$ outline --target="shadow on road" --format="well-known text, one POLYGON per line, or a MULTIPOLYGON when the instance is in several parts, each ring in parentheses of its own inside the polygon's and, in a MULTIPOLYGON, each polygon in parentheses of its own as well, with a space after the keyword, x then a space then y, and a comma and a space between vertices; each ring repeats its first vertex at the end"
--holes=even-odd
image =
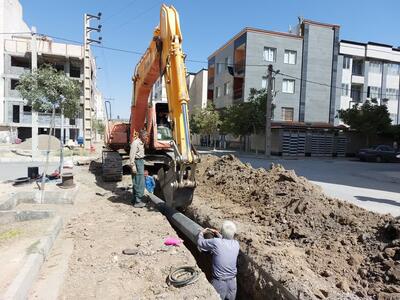
POLYGON ((400 207, 400 202, 394 201, 396 200, 384 199, 377 198, 362 196, 353 196, 357 199, 361 201, 366 201, 379 203, 384 204, 393 205, 391 206, 396 206, 400 207))
MULTIPOLYGON (((129 207, 134 208, 131 202, 132 196, 132 185, 126 186, 118 186, 118 182, 104 182, 102 178, 102 165, 101 161, 91 161, 89 168, 90 172, 95 175, 95 182, 97 186, 112 193, 108 196, 107 200, 114 203, 120 203, 124 204, 129 207)), ((157 209, 152 205, 147 205, 146 210, 153 211, 157 209)), ((146 196, 144 200, 145 203, 149 202, 146 196)))

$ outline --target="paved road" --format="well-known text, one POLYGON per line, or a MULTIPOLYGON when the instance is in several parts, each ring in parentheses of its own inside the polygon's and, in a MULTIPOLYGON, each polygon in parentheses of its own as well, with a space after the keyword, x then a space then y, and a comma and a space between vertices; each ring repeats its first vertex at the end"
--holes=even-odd
MULTIPOLYGON (((8 163, 0 162, 0 181, 12 180, 13 179, 21 177, 25 177, 28 175, 27 172, 27 168, 31 166, 35 166, 39 167, 39 175, 43 170, 43 168, 45 164, 44 162, 14 162, 8 163)), ((48 170, 48 174, 52 173, 58 166, 58 163, 51 162, 50 161, 48 170)))
POLYGON ((400 163, 373 163, 361 162, 356 160, 340 159, 309 158, 295 159, 285 159, 277 158, 269 160, 247 156, 238 155, 243 162, 248 162, 254 167, 260 167, 269 168, 271 162, 281 164, 287 169, 293 169, 299 175, 304 176, 316 184, 320 185, 327 195, 348 201, 366 209, 380 213, 390 213, 395 216, 400 216, 400 163))

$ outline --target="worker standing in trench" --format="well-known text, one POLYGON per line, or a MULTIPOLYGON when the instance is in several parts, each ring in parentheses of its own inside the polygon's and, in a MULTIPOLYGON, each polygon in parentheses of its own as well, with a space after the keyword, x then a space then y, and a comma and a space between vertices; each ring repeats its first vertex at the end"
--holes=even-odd
POLYGON ((240 247, 238 241, 233 239, 236 232, 236 225, 230 221, 224 221, 221 230, 221 234, 216 230, 207 228, 201 231, 198 236, 198 247, 203 251, 209 251, 212 255, 212 284, 220 296, 224 300, 233 300, 236 298, 237 286, 236 278, 237 272, 237 259, 240 247), (209 239, 205 239, 204 234, 208 231, 212 231, 216 237, 209 239))
POLYGON ((130 148, 130 164, 132 172, 132 185, 133 183, 132 204, 137 208, 141 208, 145 206, 142 200, 143 200, 145 186, 144 165, 144 158, 145 154, 144 149, 144 145, 147 141, 148 133, 144 130, 140 130, 139 136, 135 136, 130 148))

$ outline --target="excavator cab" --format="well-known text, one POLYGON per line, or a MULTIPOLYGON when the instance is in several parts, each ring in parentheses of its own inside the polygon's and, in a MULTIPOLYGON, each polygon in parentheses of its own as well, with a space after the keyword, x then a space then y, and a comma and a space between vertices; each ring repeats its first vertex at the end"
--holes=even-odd
POLYGON ((171 122, 169 117, 168 104, 169 103, 164 103, 160 102, 155 104, 156 121, 157 135, 157 140, 160 141, 172 141, 173 137, 171 127, 171 122))

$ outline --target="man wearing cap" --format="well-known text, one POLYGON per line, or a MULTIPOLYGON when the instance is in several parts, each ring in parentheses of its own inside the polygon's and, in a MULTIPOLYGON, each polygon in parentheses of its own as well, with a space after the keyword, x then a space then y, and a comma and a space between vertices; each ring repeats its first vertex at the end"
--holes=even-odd
POLYGON ((142 201, 144 194, 145 185, 144 168, 144 145, 147 141, 147 132, 144 130, 140 130, 139 136, 135 136, 130 148, 130 164, 132 172, 133 193, 132 200, 132 204, 137 208, 141 208, 146 205, 142 201))

